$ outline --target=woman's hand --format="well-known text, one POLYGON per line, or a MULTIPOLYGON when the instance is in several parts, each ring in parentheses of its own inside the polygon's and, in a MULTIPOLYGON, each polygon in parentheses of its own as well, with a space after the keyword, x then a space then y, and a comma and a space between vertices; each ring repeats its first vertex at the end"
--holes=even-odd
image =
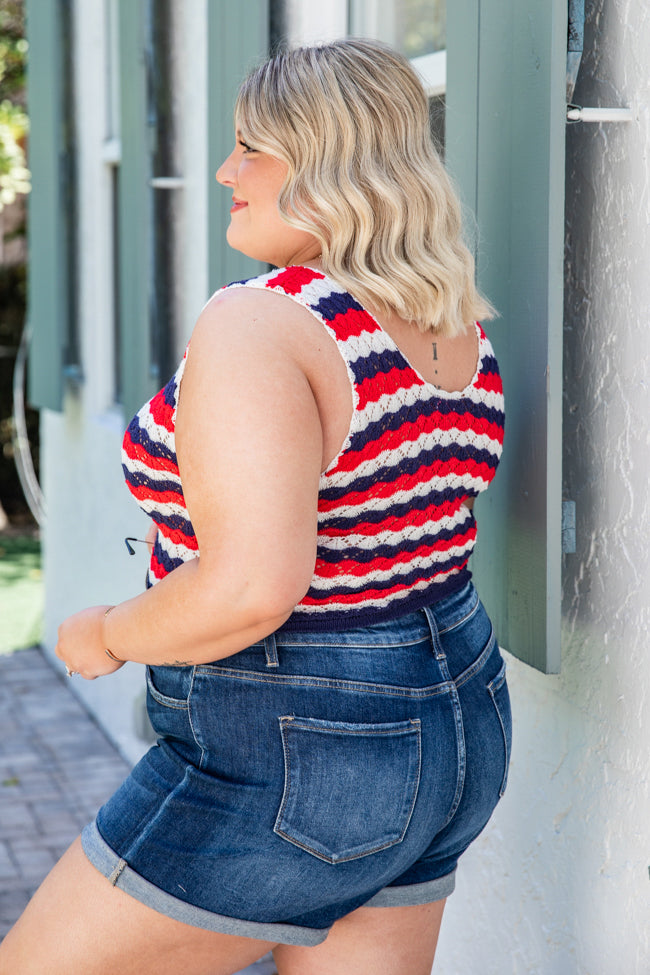
POLYGON ((115 672, 122 667, 123 663, 112 659, 106 652, 103 636, 105 614, 109 605, 91 607, 74 614, 63 621, 58 630, 58 640, 55 650, 57 655, 64 663, 71 674, 77 674, 85 679, 90 680, 115 672))

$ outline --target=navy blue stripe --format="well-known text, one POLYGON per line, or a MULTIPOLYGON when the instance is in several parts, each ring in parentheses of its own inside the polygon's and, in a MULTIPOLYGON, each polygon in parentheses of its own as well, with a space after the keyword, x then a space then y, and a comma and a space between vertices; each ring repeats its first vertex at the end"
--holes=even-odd
POLYGON ((180 480, 155 480, 150 477, 150 472, 146 470, 142 472, 137 471, 133 472, 127 469, 125 465, 122 465, 126 482, 135 488, 146 487, 154 495, 169 491, 179 495, 182 500, 183 496, 180 480))
POLYGON ((183 560, 177 557, 173 558, 168 555, 159 545, 155 546, 154 553, 158 562, 164 569, 167 574, 183 563, 183 560))
POLYGON ((177 386, 175 374, 167 383, 162 391, 164 401, 169 406, 174 407, 176 404, 176 390, 177 386))
POLYGON ((435 399, 427 402, 419 402, 412 405, 404 405, 393 412, 385 412, 379 419, 368 424, 366 428, 357 432, 351 437, 349 451, 361 452, 369 442, 381 439, 382 435, 390 431, 394 432, 407 422, 416 423, 420 417, 429 417, 437 412, 445 416, 455 412, 461 415, 470 414, 474 418, 479 419, 503 428, 504 424, 504 415, 502 410, 488 407, 484 404, 475 404, 465 399, 451 404, 447 401, 435 399))
POLYGON ((395 368, 403 371, 410 369, 408 364, 398 349, 386 348, 379 352, 373 351, 356 359, 349 359, 350 368, 357 384, 375 377, 379 374, 386 374, 395 368))
POLYGON ((404 517, 414 510, 425 510, 430 506, 439 506, 444 503, 471 495, 475 496, 475 492, 469 491, 461 486, 445 491, 437 491, 432 489, 423 496, 413 496, 401 503, 391 502, 388 498, 388 507, 382 510, 366 509, 356 507, 352 515, 337 515, 335 510, 331 516, 326 512, 321 514, 322 528, 328 531, 334 529, 343 533, 357 529, 360 523, 379 524, 393 517, 398 518, 404 517))
POLYGON ((358 546, 346 545, 344 549, 334 550, 318 545, 316 556, 324 562, 331 564, 344 564, 351 561, 361 564, 369 563, 378 558, 384 558, 392 561, 404 552, 413 553, 424 546, 435 546, 444 541, 448 541, 456 538, 471 528, 472 523, 468 522, 458 528, 443 530, 434 534, 429 533, 418 539, 406 539, 402 537, 392 545, 384 543, 380 544, 369 550, 358 546))
POLYGON ((334 318, 351 310, 365 312, 363 306, 356 301, 349 292, 337 292, 335 291, 323 296, 315 302, 310 303, 310 307, 327 321, 331 322, 334 318))
MULTIPOLYGON (((152 457, 159 457, 177 464, 177 460, 175 452, 161 442, 152 440, 144 427, 140 426, 136 417, 131 422, 128 428, 128 433, 132 442, 140 446, 152 457)), ((135 461, 141 463, 142 461, 135 461)))
POLYGON ((348 629, 352 626, 366 626, 400 618, 445 598, 461 590, 471 579, 471 572, 465 567, 460 572, 441 581, 435 581, 423 590, 397 594, 386 607, 366 606, 359 604, 347 608, 342 606, 333 607, 325 612, 313 612, 310 607, 305 607, 303 612, 295 612, 283 625, 282 629, 291 632, 311 632, 324 630, 337 631, 348 629))
POLYGON ((368 590, 368 600, 398 585, 405 588, 411 587, 417 583, 431 578, 435 574, 447 571, 459 566, 468 559, 468 554, 464 554, 461 558, 457 555, 442 562, 438 562, 432 565, 429 573, 421 567, 416 568, 404 575, 395 573, 387 580, 379 581, 375 579, 369 579, 365 576, 360 577, 356 586, 347 586, 337 585, 331 588, 319 588, 317 579, 315 586, 310 587, 307 597, 317 600, 333 600, 348 595, 357 595, 365 590, 368 590))
POLYGON ((154 513, 156 522, 160 526, 164 526, 171 530, 182 532, 187 538, 195 538, 195 533, 192 525, 189 520, 181 515, 177 514, 164 515, 158 510, 154 513))
POLYGON ((496 358, 487 352, 483 357, 479 374, 489 375, 487 374, 500 375, 498 364, 496 358))
MULTIPOLYGON (((377 468, 368 476, 357 476, 348 486, 326 488, 319 491, 319 499, 330 502, 342 499, 351 494, 368 492, 378 484, 391 484, 405 476, 417 474, 422 468, 436 462, 442 465, 448 464, 451 460, 472 461, 478 464, 486 464, 491 471, 497 470, 497 458, 488 451, 478 449, 471 445, 463 447, 453 444, 447 447, 436 445, 432 450, 422 450, 416 457, 400 459, 396 465, 387 465, 377 468)), ((453 471, 441 470, 439 476, 453 476, 453 471)), ((441 495, 443 500, 449 496, 445 489, 441 495)))

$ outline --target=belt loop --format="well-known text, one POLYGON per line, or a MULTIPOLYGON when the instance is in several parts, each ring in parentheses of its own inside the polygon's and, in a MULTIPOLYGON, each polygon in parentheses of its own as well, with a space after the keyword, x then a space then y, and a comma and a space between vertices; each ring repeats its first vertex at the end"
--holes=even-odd
POLYGON ((431 636, 434 653, 436 660, 445 660, 446 656, 442 647, 440 639, 436 620, 433 612, 430 607, 424 607, 423 610, 427 619, 431 636))
POLYGON ((264 639, 266 662, 267 667, 275 667, 279 666, 279 661, 276 641, 274 632, 264 639))

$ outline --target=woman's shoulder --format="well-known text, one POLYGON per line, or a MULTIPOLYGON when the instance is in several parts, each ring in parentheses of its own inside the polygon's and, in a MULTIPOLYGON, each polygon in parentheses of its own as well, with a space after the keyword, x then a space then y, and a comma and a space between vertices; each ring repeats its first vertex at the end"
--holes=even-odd
POLYGON ((191 341, 193 349, 199 344, 224 346, 255 340, 281 345, 296 338, 296 328, 302 336, 314 322, 313 306, 327 290, 324 274, 308 268, 289 267, 275 270, 250 279, 233 282, 214 293, 203 308, 195 326, 191 341))

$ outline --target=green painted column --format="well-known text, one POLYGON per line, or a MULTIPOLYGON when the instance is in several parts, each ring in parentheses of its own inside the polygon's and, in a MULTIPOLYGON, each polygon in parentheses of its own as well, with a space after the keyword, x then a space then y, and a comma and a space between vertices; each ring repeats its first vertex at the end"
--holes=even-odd
POLYGON ((266 270, 266 266, 250 259, 231 249, 224 238, 230 219, 231 194, 216 183, 215 174, 222 161, 231 152, 234 145, 233 107, 238 88, 248 72, 267 57, 269 46, 269 0, 240 0, 238 4, 223 3, 219 0, 208 0, 208 95, 207 99, 209 203, 208 258, 209 285, 211 292, 231 281, 253 276, 266 270))
POLYGON ((147 0, 119 0, 120 129, 121 143, 118 210, 119 295, 122 400, 126 421, 156 390, 156 383, 150 373, 151 348, 150 305, 151 273, 151 190, 149 185, 153 131, 148 125, 146 56, 147 44, 147 0))
POLYGON ((64 370, 72 310, 70 301, 69 234, 74 231, 64 204, 69 161, 64 150, 64 87, 62 45, 58 4, 26 0, 28 48, 28 108, 30 119, 29 160, 32 176, 32 190, 28 199, 28 238, 29 244, 28 315, 32 336, 29 364, 29 400, 34 407, 61 410, 64 390, 64 370))
POLYGON ((482 596, 494 620, 500 645, 542 671, 558 672, 560 664, 562 367, 565 91, 567 20, 567 0, 456 0, 448 5, 447 164, 478 227, 476 251, 479 284, 501 315, 487 327, 501 365, 506 395, 506 437, 504 458, 492 488, 476 507, 479 535, 472 567, 482 596))

